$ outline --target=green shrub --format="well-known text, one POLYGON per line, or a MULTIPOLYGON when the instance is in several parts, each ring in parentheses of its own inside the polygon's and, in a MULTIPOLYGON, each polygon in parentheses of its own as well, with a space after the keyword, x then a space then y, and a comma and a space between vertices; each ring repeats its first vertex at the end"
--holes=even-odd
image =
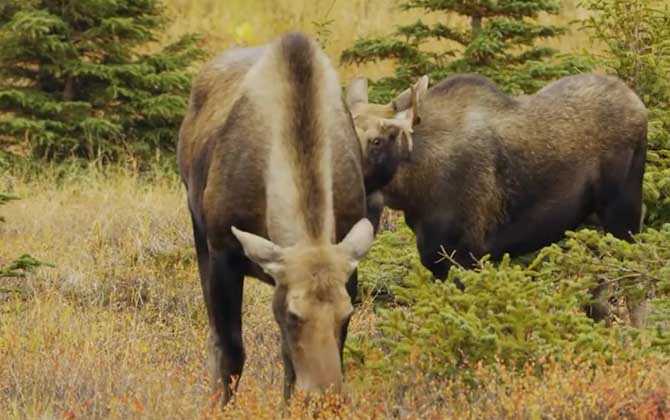
MULTIPOLYGON (((0 265, 0 278, 15 277, 21 277, 25 275, 25 273, 45 264, 35 259, 29 255, 25 254, 5 266, 0 265)), ((7 202, 18 199, 18 197, 11 194, 0 192, 0 205, 6 204, 7 202)), ((4 223, 5 219, 0 215, 0 223, 4 223)))
POLYGON ((576 293, 571 284, 561 284, 545 277, 538 277, 521 266, 512 264, 509 259, 505 259, 497 267, 486 261, 479 270, 452 270, 450 277, 457 276, 465 285, 465 291, 460 290, 450 281, 436 283, 424 269, 412 273, 403 285, 394 288, 399 306, 382 311, 381 329, 383 333, 381 343, 389 352, 389 357, 398 363, 393 367, 416 364, 439 376, 455 375, 480 363, 503 363, 512 367, 520 367, 531 361, 538 361, 544 358, 578 354, 583 355, 611 353, 611 345, 603 326, 594 324, 580 309, 586 298, 586 293, 576 293))
POLYGON ((651 109, 649 144, 644 180, 644 200, 647 210, 645 222, 652 226, 657 226, 670 221, 670 107, 662 111, 651 109), (667 118, 663 120, 659 119, 659 114, 666 114, 661 118, 667 118))
POLYGON ((359 276, 359 289, 361 294, 372 296, 378 301, 384 300, 392 295, 392 286, 402 283, 411 272, 421 265, 416 251, 415 236, 405 223, 399 222, 394 230, 385 230, 378 234, 373 245, 366 258, 360 265, 358 270, 359 276))
POLYGON ((31 255, 24 254, 14 261, 4 267, 0 266, 0 278, 13 277, 23 277, 28 272, 32 270, 46 264, 39 261, 30 256, 31 255))
POLYGON ((568 233, 568 238, 563 245, 553 245, 542 250, 536 259, 529 267, 538 271, 539 276, 577 282, 588 287, 601 283, 610 285, 613 298, 638 301, 647 296, 670 296, 670 231, 670 224, 665 224, 661 230, 648 229, 637 235, 633 244, 614 238, 611 234, 603 235, 598 232, 586 229, 568 233))
POLYGON ((501 363, 513 369, 550 359, 558 360, 574 358, 608 360, 614 357, 634 357, 650 352, 670 353, 669 319, 670 311, 670 226, 666 225, 660 230, 648 229, 636 237, 638 242, 630 243, 587 229, 572 233, 561 243, 544 248, 526 265, 507 258, 495 265, 484 258, 478 270, 451 269, 448 281, 436 281, 418 260, 411 234, 406 226, 399 227, 399 234, 383 232, 361 268, 361 282, 365 291, 391 291, 395 302, 379 306, 380 333, 368 338, 355 337, 348 344, 349 355, 382 369, 408 373, 417 368, 439 377, 469 374, 476 365, 501 363), (649 326, 646 330, 632 329, 624 322, 614 322, 612 329, 585 316, 584 306, 591 301, 590 288, 603 282, 612 285, 610 298, 621 306, 626 299, 638 300, 647 295, 654 296, 649 326), (465 291, 459 290, 452 280, 456 277, 465 284, 465 291))

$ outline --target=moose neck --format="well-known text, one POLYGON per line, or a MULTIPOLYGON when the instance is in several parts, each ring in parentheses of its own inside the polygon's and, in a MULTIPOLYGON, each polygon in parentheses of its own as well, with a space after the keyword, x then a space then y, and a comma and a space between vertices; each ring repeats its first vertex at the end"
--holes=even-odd
POLYGON ((325 55, 303 37, 286 37, 281 47, 268 53, 248 74, 245 83, 253 94, 251 100, 266 118, 270 135, 265 179, 267 203, 266 213, 268 234, 275 243, 285 246, 301 242, 327 243, 334 239, 333 189, 331 132, 337 128, 333 114, 344 113, 337 76, 325 55))

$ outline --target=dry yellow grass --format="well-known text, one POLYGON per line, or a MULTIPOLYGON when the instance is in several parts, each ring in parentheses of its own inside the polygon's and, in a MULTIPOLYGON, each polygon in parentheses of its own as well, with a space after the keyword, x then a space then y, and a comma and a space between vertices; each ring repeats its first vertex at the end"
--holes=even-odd
MULTIPOLYGON (((133 171, 92 169, 69 173, 48 170, 36 179, 4 174, 0 188, 13 190, 24 198, 0 209, 9 222, 0 226, 0 263, 25 252, 55 264, 55 268, 43 268, 23 279, 1 280, 0 306, 0 418, 250 418, 305 417, 316 411, 325 417, 356 418, 508 418, 607 417, 658 418, 669 413, 670 367, 653 360, 602 366, 586 375, 579 365, 565 369, 548 363, 545 379, 536 378, 531 372, 512 373, 499 366, 481 369, 477 374, 488 386, 472 392, 461 382, 436 382, 419 371, 414 378, 390 376, 347 358, 348 403, 329 397, 306 408, 297 399, 287 408, 281 402, 282 371, 278 352, 278 332, 270 311, 271 288, 249 278, 245 286, 244 338, 249 355, 237 400, 222 413, 211 390, 206 368, 206 318, 194 261, 190 227, 181 186, 173 176, 138 177, 133 171)), ((368 301, 356 309, 350 336, 366 337, 376 333, 376 316, 368 301)))
MULTIPOLYGON (((26 251, 56 267, 42 268, 23 279, 0 280, 0 418, 252 418, 305 417, 316 410, 325 417, 356 418, 529 418, 604 417, 661 418, 669 415, 670 367, 653 360, 599 366, 587 375, 581 365, 564 368, 549 363, 541 380, 531 372, 508 372, 500 366, 482 367, 476 374, 488 386, 472 392, 461 382, 435 381, 418 371, 415 377, 386 376, 362 363, 347 358, 348 402, 327 398, 306 408, 296 399, 286 408, 281 401, 282 372, 278 349, 278 332, 269 309, 272 289, 250 278, 245 285, 244 336, 248 357, 237 400, 222 413, 211 390, 206 364, 207 322, 195 265, 190 226, 182 187, 172 175, 140 176, 132 170, 93 168, 81 171, 46 170, 37 178, 7 173, 0 178, 0 190, 11 190, 24 198, 0 209, 9 222, 0 226, 0 265, 26 251)), ((358 36, 389 33, 394 25, 414 21, 419 13, 399 13, 388 0, 167 0, 175 21, 168 33, 169 38, 192 30, 205 33, 208 47, 214 52, 235 44, 262 44, 285 30, 297 29, 316 34, 315 21, 333 20, 327 51, 334 58, 358 36)), ((350 336, 366 337, 377 333, 376 316, 369 301, 356 308, 350 336)), ((359 71, 373 78, 390 72, 389 64, 355 68, 340 69, 345 79, 359 71)), ((565 50, 580 47, 581 37, 573 35, 553 45, 565 50)), ((579 13, 569 1, 563 15, 557 19, 564 24, 579 13)))

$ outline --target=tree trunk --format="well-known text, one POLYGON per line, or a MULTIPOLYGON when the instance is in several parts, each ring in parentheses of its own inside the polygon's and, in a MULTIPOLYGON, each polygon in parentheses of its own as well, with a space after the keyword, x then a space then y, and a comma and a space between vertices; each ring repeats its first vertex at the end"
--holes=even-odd
POLYGON ((472 15, 471 18, 471 37, 472 39, 476 38, 479 33, 481 30, 482 16, 477 14, 478 15, 472 15))
POLYGON ((71 101, 75 98, 74 80, 72 76, 67 76, 67 78, 65 82, 65 86, 63 92, 63 100, 67 101, 71 101))

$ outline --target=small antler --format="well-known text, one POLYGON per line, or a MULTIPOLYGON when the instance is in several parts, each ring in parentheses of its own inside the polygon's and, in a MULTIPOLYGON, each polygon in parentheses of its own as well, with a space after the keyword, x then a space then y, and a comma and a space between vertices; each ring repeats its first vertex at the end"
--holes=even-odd
MULTIPOLYGON (((400 129, 400 135, 405 141, 408 151, 411 153, 413 149, 413 139, 411 134, 413 134, 411 110, 407 110, 398 114, 396 118, 388 119, 380 119, 380 128, 383 129, 387 127, 394 127, 400 129)), ((402 148, 403 140, 397 145, 402 148)))

